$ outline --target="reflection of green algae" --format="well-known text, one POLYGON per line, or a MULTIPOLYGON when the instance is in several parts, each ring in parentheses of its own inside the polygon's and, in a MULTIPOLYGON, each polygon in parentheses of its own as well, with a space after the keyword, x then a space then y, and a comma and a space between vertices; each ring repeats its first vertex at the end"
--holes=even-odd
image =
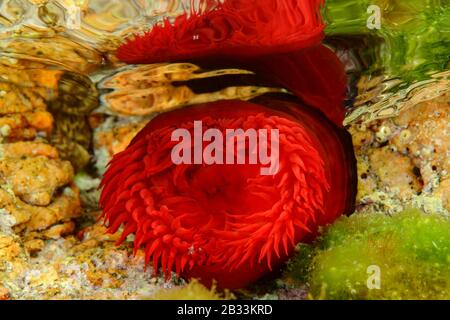
MULTIPOLYGON (((384 40, 380 45, 373 43, 369 50, 375 50, 379 56, 380 61, 373 64, 372 68, 378 69, 381 63, 387 74, 394 77, 400 77, 407 81, 427 79, 429 73, 439 72, 447 68, 449 63, 450 31, 448 21, 450 21, 450 8, 445 0, 328 0, 323 13, 328 25, 326 32, 328 36, 347 35, 372 35, 384 40), (381 10, 381 30, 370 30, 366 24, 371 14, 367 11, 370 5, 377 5, 381 10)), ((375 71, 368 69, 369 73, 375 71)))
POLYGON ((313 247, 299 248, 301 253, 291 264, 286 274, 286 279, 292 284, 310 282, 312 298, 341 299, 450 299, 450 221, 445 217, 437 215, 427 215, 414 209, 391 217, 379 214, 357 214, 349 218, 345 217, 329 228, 320 242, 313 247), (374 266, 380 270, 380 289, 368 289, 368 282, 372 284, 371 270, 374 266))

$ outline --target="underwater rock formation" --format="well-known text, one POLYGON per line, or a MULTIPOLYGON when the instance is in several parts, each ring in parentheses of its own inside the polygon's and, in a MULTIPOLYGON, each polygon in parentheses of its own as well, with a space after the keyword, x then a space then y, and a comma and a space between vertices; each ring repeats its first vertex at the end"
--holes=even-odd
POLYGON ((78 190, 72 182, 74 171, 70 163, 61 159, 55 147, 48 143, 55 125, 53 117, 47 107, 48 102, 53 99, 54 89, 62 72, 53 70, 35 69, 40 64, 8 60, 10 64, 0 64, 1 71, 6 72, 2 77, 0 103, 0 209, 9 214, 14 221, 12 229, 23 237, 26 249, 32 253, 38 251, 44 247, 44 240, 57 238, 74 231, 75 226, 73 219, 81 215, 81 207, 78 190), (19 68, 11 68, 10 63, 16 64, 19 68))
POLYGON ((142 272, 144 267, 143 254, 133 258, 131 243, 126 243, 118 248, 115 243, 119 237, 105 235, 106 230, 100 223, 79 230, 77 237, 70 236, 56 240, 47 241, 45 246, 41 251, 30 257, 23 246, 20 238, 8 232, 4 233, 0 229, 0 295, 0 299, 93 299, 97 300, 110 299, 146 299, 162 288, 170 288, 174 285, 159 278, 152 278, 151 274, 142 272))
POLYGON ((390 213, 399 212, 409 207, 421 208, 427 212, 436 212, 449 215, 449 178, 450 162, 447 154, 449 149, 448 124, 450 119, 449 106, 449 95, 445 94, 437 98, 414 105, 396 117, 375 121, 363 126, 355 124, 349 128, 352 135, 358 162, 358 175, 359 183, 357 201, 360 210, 390 213))

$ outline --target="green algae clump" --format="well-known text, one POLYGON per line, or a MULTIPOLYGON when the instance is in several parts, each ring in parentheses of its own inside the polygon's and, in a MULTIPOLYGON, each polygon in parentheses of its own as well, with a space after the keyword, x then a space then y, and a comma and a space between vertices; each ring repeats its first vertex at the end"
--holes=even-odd
POLYGON ((310 283, 310 297, 316 299, 450 299, 450 220, 446 217, 438 215, 427 215, 417 210, 408 210, 392 217, 381 214, 357 214, 339 219, 336 223, 324 232, 320 240, 313 246, 299 248, 299 255, 291 262, 285 275, 286 283, 310 283))
POLYGON ((163 289, 155 293, 150 299, 153 300, 229 300, 234 297, 226 290, 223 295, 217 292, 214 286, 210 289, 207 288, 198 282, 197 280, 193 279, 188 285, 181 287, 174 288, 170 289, 163 289))

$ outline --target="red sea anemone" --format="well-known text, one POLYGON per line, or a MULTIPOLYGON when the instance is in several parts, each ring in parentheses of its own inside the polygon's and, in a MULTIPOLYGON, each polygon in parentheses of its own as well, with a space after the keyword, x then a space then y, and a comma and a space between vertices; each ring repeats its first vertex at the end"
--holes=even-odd
MULTIPOLYGON (((102 181, 103 190, 100 202, 111 233, 124 226, 121 242, 133 233, 135 249, 144 248, 147 264, 152 263, 156 273, 160 266, 168 277, 172 271, 187 278, 194 277, 209 285, 215 279, 221 288, 238 288, 246 286, 277 268, 293 254, 297 243, 314 239, 319 227, 331 223, 340 215, 351 212, 355 195, 355 162, 350 138, 342 127, 345 75, 341 64, 330 50, 318 44, 322 36, 318 8, 322 1, 270 0, 227 0, 222 4, 208 5, 204 11, 181 16, 172 25, 167 21, 143 36, 129 41, 119 50, 119 57, 128 62, 154 62, 168 60, 207 58, 212 61, 246 67, 262 77, 290 90, 292 95, 265 95, 250 101, 221 101, 189 107, 157 116, 140 132, 125 151, 114 156, 102 181), (213 138, 197 139, 183 149, 183 156, 193 157, 193 164, 175 164, 172 151, 179 144, 171 138, 176 129, 181 129, 198 138, 196 125, 200 120, 205 130, 216 129, 226 137, 227 129, 242 129, 236 136, 247 142, 243 145, 227 144, 228 138, 216 143, 215 152, 205 153, 203 161, 195 161, 195 146, 207 151, 213 138), (261 175, 263 164, 247 160, 256 152, 245 133, 249 130, 278 130, 278 166, 272 175, 261 175), (247 162, 223 164, 209 160, 230 149, 235 150, 244 149, 247 162), (192 33, 200 34, 205 43, 192 41, 192 33)), ((265 145, 272 155, 275 151, 268 139, 265 145)))
MULTIPOLYGON (((296 244, 314 236, 318 227, 332 222, 351 206, 351 187, 348 180, 348 164, 352 160, 343 144, 341 132, 321 116, 296 103, 281 100, 261 98, 258 104, 240 101, 222 101, 188 108, 163 114, 151 121, 124 152, 115 156, 104 178, 104 188, 101 200, 111 232, 116 232, 121 225, 125 224, 122 240, 131 234, 135 234, 135 248, 145 247, 147 264, 152 259, 155 271, 160 265, 167 275, 172 270, 189 277, 196 277, 207 283, 214 279, 223 287, 232 288, 245 286, 277 266, 293 253, 296 244), (194 136, 194 121, 202 121, 205 131, 213 127, 224 133, 228 129, 279 129, 279 172, 273 176, 260 175, 261 164, 223 164, 174 165, 171 154, 177 143, 171 140, 172 133, 179 128, 188 129, 194 136)), ((209 144, 205 142, 202 151, 209 144)))

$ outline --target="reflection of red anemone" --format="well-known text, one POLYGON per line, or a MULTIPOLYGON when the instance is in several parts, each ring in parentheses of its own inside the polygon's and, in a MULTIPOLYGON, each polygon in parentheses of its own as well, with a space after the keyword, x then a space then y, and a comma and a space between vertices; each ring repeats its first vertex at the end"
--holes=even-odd
POLYGON ((135 37, 119 48, 118 55, 124 62, 137 63, 208 59, 208 63, 237 66, 251 70, 266 80, 289 89, 296 97, 260 97, 249 102, 237 101, 224 101, 195 106, 160 115, 151 121, 126 150, 114 157, 102 181, 103 190, 100 203, 112 233, 124 226, 122 240, 135 233, 135 249, 145 248, 147 262, 152 261, 156 271, 160 265, 167 275, 172 270, 187 277, 199 278, 207 285, 215 278, 221 288, 237 288, 246 286, 277 267, 292 255, 297 242, 310 240, 321 226, 332 222, 342 214, 351 212, 355 194, 355 166, 351 140, 341 127, 345 111, 342 104, 345 95, 346 79, 342 65, 332 51, 321 45, 323 25, 318 11, 324 0, 224 0, 222 4, 212 0, 201 0, 207 9, 178 17, 172 25, 168 20, 144 35, 135 37), (176 143, 171 141, 172 131, 181 127, 192 130, 193 122, 201 120, 206 128, 227 129, 249 129, 275 128, 280 130, 280 171, 274 176, 261 176, 259 165, 175 165, 171 160, 171 152, 176 143))
POLYGON ((319 43, 323 37, 323 25, 319 10, 324 0, 227 0, 222 3, 218 1, 202 0, 200 8, 215 1, 215 5, 208 5, 206 9, 191 12, 177 17, 172 24, 167 18, 163 24, 153 27, 151 31, 141 35, 136 35, 118 50, 118 57, 128 63, 147 63, 176 61, 213 56, 232 57, 252 57, 275 53, 295 51, 319 43))
POLYGON ((227 0, 222 3, 211 0, 201 0, 202 4, 210 4, 202 11, 181 15, 172 24, 167 18, 162 25, 153 26, 152 30, 142 35, 135 35, 119 48, 117 54, 122 61, 129 63, 152 63, 174 61, 210 59, 231 64, 243 64, 242 68, 250 68, 289 89, 306 103, 324 112, 336 125, 341 126, 344 118, 344 109, 341 105, 346 92, 346 78, 343 66, 333 52, 320 44, 323 37, 324 25, 320 16, 320 10, 324 0, 227 0))
POLYGON ((293 253, 296 244, 313 236, 319 226, 332 222, 351 206, 352 187, 348 185, 352 159, 346 152, 340 132, 320 115, 294 103, 270 99, 256 104, 239 101, 225 101, 196 106, 164 114, 151 121, 135 139, 126 151, 115 156, 103 180, 103 190, 101 201, 111 232, 116 232, 121 224, 126 225, 122 238, 135 233, 135 248, 145 247, 147 262, 152 261, 156 271, 160 265, 167 275, 171 270, 189 277, 199 278, 205 283, 211 283, 211 279, 216 279, 220 287, 235 288, 244 286, 259 278, 277 266, 293 253), (261 176, 260 165, 173 165, 171 153, 176 143, 170 140, 174 129, 183 128, 193 131, 194 121, 201 121, 205 129, 216 128, 225 133, 225 129, 279 129, 279 156, 280 171, 274 176, 261 176))

